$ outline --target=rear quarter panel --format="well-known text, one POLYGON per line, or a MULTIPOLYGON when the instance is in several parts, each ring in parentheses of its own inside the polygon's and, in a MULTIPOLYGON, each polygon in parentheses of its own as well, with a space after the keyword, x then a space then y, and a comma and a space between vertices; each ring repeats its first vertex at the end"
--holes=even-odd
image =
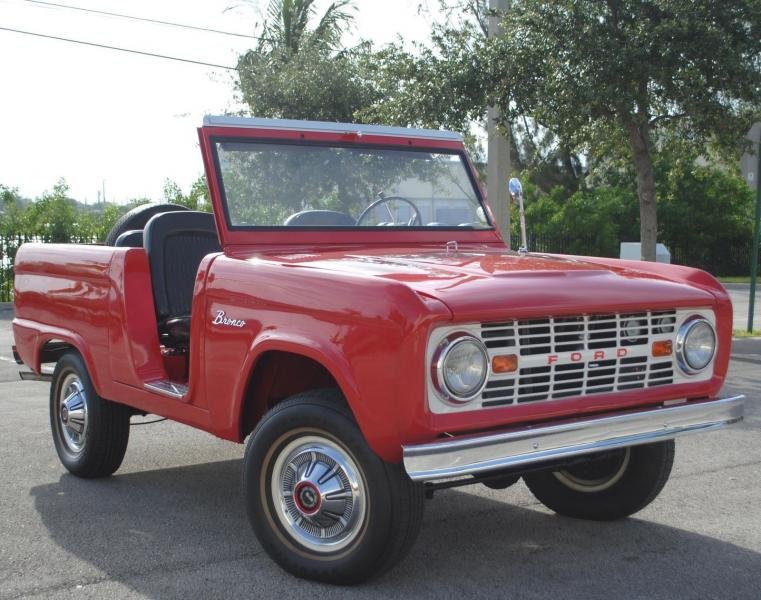
POLYGON ((108 333, 109 323, 108 300, 111 287, 109 270, 113 249, 107 247, 61 244, 24 244, 17 253, 14 268, 15 317, 13 325, 17 348, 23 361, 36 371, 40 370, 39 348, 50 339, 59 339, 69 342, 79 350, 89 367, 96 390, 101 394, 109 369, 109 352, 108 333), (39 324, 45 324, 41 330, 39 324))

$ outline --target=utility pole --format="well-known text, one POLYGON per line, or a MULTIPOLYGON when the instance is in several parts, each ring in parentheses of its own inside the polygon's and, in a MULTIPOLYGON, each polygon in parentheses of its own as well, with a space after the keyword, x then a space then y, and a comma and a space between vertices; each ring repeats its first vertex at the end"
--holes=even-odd
MULTIPOLYGON (((498 107, 489 107, 487 115, 488 150, 487 189, 490 206, 493 212, 498 227, 508 247, 510 246, 510 205, 507 184, 511 169, 510 156, 510 148, 508 139, 497 131, 497 123, 502 119, 498 107)), ((490 37, 502 34, 501 18, 508 8, 508 0, 489 0, 488 33, 490 37)))
POLYGON ((754 180, 756 187, 756 200, 753 241, 751 248, 751 278, 748 317, 747 329, 748 333, 752 333, 754 321, 755 301, 756 288, 758 271, 758 261, 759 247, 761 235, 761 132, 761 125, 757 127, 758 137, 756 151, 757 166, 754 180))

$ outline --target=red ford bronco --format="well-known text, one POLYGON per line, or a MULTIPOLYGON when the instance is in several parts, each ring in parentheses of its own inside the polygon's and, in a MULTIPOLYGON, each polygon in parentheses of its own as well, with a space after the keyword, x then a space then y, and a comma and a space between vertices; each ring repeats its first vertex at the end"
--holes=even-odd
POLYGON ((502 490, 522 478, 540 501, 558 514, 587 519, 619 519, 640 510, 658 496, 672 469, 675 436, 715 429, 742 419, 743 397, 717 398, 728 368, 732 324, 731 303, 723 287, 706 272, 680 266, 509 251, 498 231, 459 135, 450 132, 342 124, 211 117, 198 129, 214 214, 188 211, 173 205, 145 205, 128 212, 113 228, 105 245, 25 244, 15 262, 15 356, 32 370, 23 376, 51 379, 50 417, 55 448, 65 468, 82 478, 105 477, 117 470, 126 451, 132 414, 157 414, 246 445, 243 467, 245 501, 252 526, 267 553, 285 569, 301 577, 340 583, 358 582, 389 569, 411 547, 420 528, 424 498, 443 488, 478 483, 502 490), (52 376, 42 369, 43 363, 56 363, 52 376))

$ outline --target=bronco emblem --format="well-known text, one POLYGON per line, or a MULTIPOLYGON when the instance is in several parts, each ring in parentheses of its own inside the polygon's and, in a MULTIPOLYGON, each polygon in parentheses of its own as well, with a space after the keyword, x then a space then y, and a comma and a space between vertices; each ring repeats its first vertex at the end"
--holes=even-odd
POLYGON ((216 315, 212 322, 213 324, 218 325, 225 325, 232 326, 240 328, 244 327, 246 323, 245 320, 235 319, 227 316, 223 310, 219 310, 216 315))

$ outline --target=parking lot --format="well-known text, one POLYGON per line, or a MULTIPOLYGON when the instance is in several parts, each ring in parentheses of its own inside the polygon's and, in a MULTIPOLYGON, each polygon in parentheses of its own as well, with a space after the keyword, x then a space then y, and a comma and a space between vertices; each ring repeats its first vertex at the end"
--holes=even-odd
POLYGON ((732 428, 678 441, 675 470, 663 493, 648 508, 629 520, 612 523, 591 523, 556 517, 536 502, 522 483, 502 492, 478 486, 439 493, 427 504, 422 533, 407 559, 385 577, 358 588, 334 588, 298 580, 282 572, 266 556, 249 529, 240 492, 241 447, 172 422, 133 427, 126 459, 114 478, 89 482, 67 475, 55 454, 49 432, 46 383, 18 381, 17 369, 10 356, 10 315, 6 313, 0 323, 0 598, 313 598, 328 595, 332 598, 723 598, 761 598, 761 340, 736 342, 726 393, 747 393, 749 400, 745 422, 732 428))

